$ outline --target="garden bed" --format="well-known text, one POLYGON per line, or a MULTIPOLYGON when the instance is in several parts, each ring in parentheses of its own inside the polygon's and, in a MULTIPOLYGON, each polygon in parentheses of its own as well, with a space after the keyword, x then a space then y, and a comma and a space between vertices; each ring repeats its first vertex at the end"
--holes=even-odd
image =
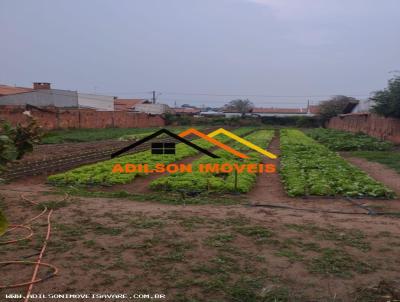
POLYGON ((356 133, 358 134, 332 129, 316 128, 311 130, 307 130, 306 134, 320 143, 326 146, 331 150, 336 151, 346 151, 365 150, 363 151, 371 150, 378 151, 389 150, 394 147, 392 143, 380 140, 362 133, 356 133))
POLYGON ((281 163, 281 174, 287 193, 291 196, 305 196, 309 195, 328 196, 374 197, 389 198, 394 198, 394 192, 384 186, 370 177, 364 172, 348 163, 336 153, 331 151, 300 131, 292 129, 283 129, 281 132, 281 150, 282 154, 281 163))
MULTIPOLYGON (((256 180, 257 174, 244 171, 241 173, 208 173, 200 172, 171 174, 154 180, 151 184, 151 188, 156 190, 177 191, 196 191, 219 192, 238 192, 245 193, 250 191, 256 180)), ((231 154, 223 150, 220 150, 214 153, 221 157, 217 159, 211 159, 207 156, 202 157, 192 163, 195 171, 199 170, 198 168, 204 164, 219 165, 226 163, 231 165, 256 164, 260 163, 262 160, 261 154, 254 152, 248 153, 249 159, 240 160, 231 154)), ((274 130, 260 130, 248 135, 244 138, 258 146, 265 147, 269 144, 274 134, 274 130)), ((248 148, 238 143, 234 143, 232 147, 237 150, 244 151, 248 151, 248 148)))
MULTIPOLYGON (((167 164, 175 162, 187 157, 193 156, 199 153, 199 151, 182 143, 176 145, 176 154, 172 155, 165 155, 167 154, 157 155, 151 154, 150 150, 137 153, 130 155, 121 156, 114 159, 80 167, 63 173, 53 175, 48 177, 48 181, 53 184, 58 185, 108 185, 123 184, 132 182, 138 175, 147 175, 141 172, 131 173, 112 173, 112 169, 115 164, 121 164, 122 167, 126 164, 142 164, 146 163, 152 170, 159 163, 167 164)), ((211 148, 214 145, 209 142, 202 139, 198 139, 193 141, 197 146, 207 149, 211 148)), ((238 136, 249 132, 254 129, 251 127, 243 127, 234 131, 238 136)), ((224 136, 219 139, 221 142, 225 142, 230 139, 224 136)))

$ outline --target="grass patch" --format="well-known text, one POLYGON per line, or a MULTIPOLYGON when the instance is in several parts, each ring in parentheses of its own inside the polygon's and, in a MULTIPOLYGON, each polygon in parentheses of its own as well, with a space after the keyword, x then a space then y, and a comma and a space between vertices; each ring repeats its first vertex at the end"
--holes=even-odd
POLYGON ((304 260, 303 259, 303 256, 299 254, 295 251, 291 249, 287 248, 286 248, 279 250, 276 254, 277 256, 284 257, 288 258, 288 259, 291 263, 304 260))
POLYGON ((353 276, 353 272, 362 273, 368 273, 374 270, 369 264, 353 259, 349 254, 342 250, 326 248, 322 250, 322 254, 317 257, 312 259, 309 265, 309 272, 316 273, 328 275, 332 275, 343 278, 349 278, 353 276))
POLYGON ((130 225, 135 227, 136 228, 140 228, 144 229, 151 228, 160 228, 164 226, 166 224, 161 220, 156 218, 141 216, 140 216, 133 219, 129 222, 130 225))
POLYGON ((223 195, 217 196, 206 194, 201 194, 194 197, 186 198, 182 198, 181 194, 169 192, 165 192, 159 193, 160 192, 141 194, 131 193, 124 191, 109 192, 97 191, 90 191, 84 188, 79 187, 57 187, 53 194, 64 194, 66 193, 70 195, 83 197, 106 198, 121 198, 141 202, 143 201, 148 202, 155 202, 164 204, 181 205, 205 205, 209 204, 218 205, 231 205, 243 203, 243 198, 236 196, 231 196, 223 195))
POLYGON ((265 243, 269 237, 270 238, 272 236, 272 232, 264 227, 256 225, 251 226, 243 225, 241 226, 235 227, 234 230, 242 235, 253 238, 256 242, 257 243, 265 243))
POLYGON ((42 139, 42 144, 59 144, 69 142, 86 142, 103 140, 112 139, 117 139, 125 135, 132 135, 153 132, 160 128, 105 128, 103 129, 78 129, 56 130, 51 131, 46 133, 42 139))
POLYGON ((189 231, 193 231, 195 228, 200 227, 205 225, 206 221, 204 218, 197 216, 193 216, 191 217, 179 217, 179 225, 184 228, 184 229, 189 231))
POLYGON ((114 227, 109 227, 99 223, 91 223, 90 227, 96 235, 108 235, 115 236, 120 235, 123 231, 123 229, 114 227))
POLYGON ((53 209, 54 210, 62 208, 68 206, 68 202, 65 200, 61 201, 49 201, 43 202, 35 206, 35 209, 40 210, 44 210, 44 208, 47 208, 49 210, 53 209))
POLYGON ((83 226, 82 225, 74 224, 54 224, 54 227, 55 233, 59 233, 62 238, 63 239, 69 241, 75 241, 79 240, 81 236, 82 236, 86 233, 83 226))
POLYGON ((236 237, 234 234, 228 233, 224 233, 226 234, 220 234, 211 236, 206 239, 205 242, 206 245, 219 248, 224 247, 230 243, 233 242, 236 237))
POLYGON ((286 224, 285 226, 290 229, 294 230, 298 232, 306 232, 312 235, 321 240, 334 241, 339 245, 350 246, 358 249, 364 252, 368 252, 371 248, 370 243, 366 241, 366 237, 362 231, 355 229, 341 229, 334 226, 330 226, 326 228, 319 227, 312 224, 308 225, 304 224, 286 224))
POLYGON ((357 152, 352 152, 351 155, 355 157, 359 157, 367 159, 369 161, 377 162, 387 166, 390 168, 394 169, 396 172, 400 174, 400 152, 398 151, 355 151, 357 152))

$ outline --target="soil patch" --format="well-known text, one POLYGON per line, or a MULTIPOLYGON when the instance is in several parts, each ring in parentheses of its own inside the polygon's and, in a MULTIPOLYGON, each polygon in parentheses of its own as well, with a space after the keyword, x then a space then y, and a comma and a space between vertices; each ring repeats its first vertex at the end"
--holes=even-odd
POLYGON ((350 163, 358 167, 364 171, 373 178, 378 181, 384 184, 389 188, 396 192, 397 195, 400 196, 400 175, 394 170, 382 164, 376 162, 372 162, 362 158, 352 157, 346 154, 342 154, 350 163))
MULTIPOLYGON (((354 301, 367 289, 374 288, 374 294, 379 295, 383 287, 376 284, 391 284, 400 275, 400 220, 388 217, 357 215, 350 217, 338 214, 320 214, 278 209, 251 208, 243 206, 173 206, 119 199, 74 197, 55 211, 52 219, 53 229, 48 248, 43 260, 57 266, 60 270, 59 275, 34 286, 33 293, 126 292, 164 293, 167 297, 166 301, 206 301, 214 298, 220 301, 240 301, 239 297, 253 297, 256 302, 266 296, 271 301, 354 301)), ((37 201, 47 202, 60 200, 62 196, 43 194, 52 188, 45 185, 3 185, 5 213, 14 224, 36 215, 40 211, 20 201, 20 191, 30 191, 28 196, 37 201)), ((3 260, 27 259, 40 248, 46 228, 44 216, 34 226, 35 235, 32 240, 16 245, 3 246, 0 253, 3 260)), ((24 281, 30 278, 33 269, 11 266, 2 267, 1 283, 24 281)), ((4 290, 0 293, 25 293, 25 288, 4 290)), ((317 207, 326 202, 315 199, 311 202, 317 207)), ((39 277, 45 277, 47 270, 41 267, 39 277)), ((393 288, 385 286, 383 295, 393 288)))

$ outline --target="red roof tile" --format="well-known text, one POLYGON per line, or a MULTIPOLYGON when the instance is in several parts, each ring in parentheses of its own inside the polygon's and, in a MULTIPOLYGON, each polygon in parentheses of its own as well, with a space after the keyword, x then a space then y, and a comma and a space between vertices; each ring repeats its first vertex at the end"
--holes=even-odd
POLYGON ((118 99, 114 100, 114 109, 117 110, 129 110, 133 108, 136 105, 145 103, 148 100, 142 99, 118 99))
POLYGON ((17 87, 5 85, 0 85, 0 96, 17 94, 22 93, 24 93, 29 92, 34 90, 30 88, 17 87))
POLYGON ((319 112, 319 106, 317 105, 310 105, 309 107, 310 113, 314 114, 318 114, 319 112))

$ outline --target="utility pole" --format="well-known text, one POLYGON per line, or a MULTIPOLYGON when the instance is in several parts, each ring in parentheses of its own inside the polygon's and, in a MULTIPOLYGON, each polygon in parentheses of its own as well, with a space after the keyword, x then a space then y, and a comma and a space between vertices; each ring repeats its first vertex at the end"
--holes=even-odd
POLYGON ((153 90, 152 93, 152 103, 155 104, 156 100, 156 91, 153 90))

